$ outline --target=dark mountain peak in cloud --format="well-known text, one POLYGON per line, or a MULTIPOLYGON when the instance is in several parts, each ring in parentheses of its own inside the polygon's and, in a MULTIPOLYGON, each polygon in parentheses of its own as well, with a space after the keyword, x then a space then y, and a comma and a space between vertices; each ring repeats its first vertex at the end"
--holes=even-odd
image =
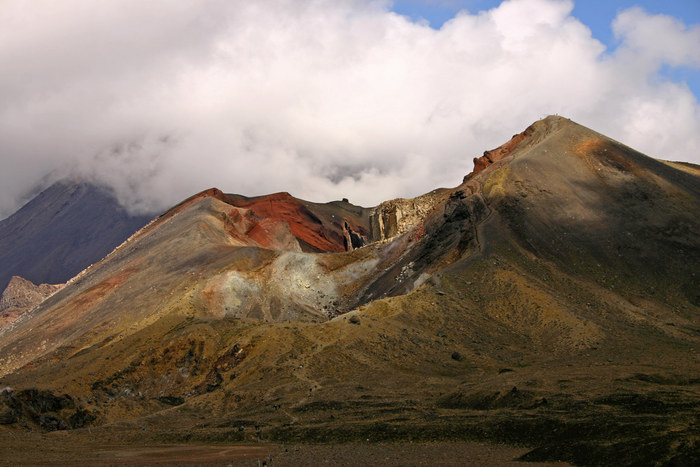
POLYGON ((81 179, 70 179, 56 182, 41 192, 14 214, 0 222, 0 261, 2 269, 0 273, 0 290, 4 289, 11 277, 17 275, 36 283, 63 283, 91 264, 102 258, 139 228, 146 224, 153 216, 132 216, 118 203, 111 189, 94 185, 81 179))

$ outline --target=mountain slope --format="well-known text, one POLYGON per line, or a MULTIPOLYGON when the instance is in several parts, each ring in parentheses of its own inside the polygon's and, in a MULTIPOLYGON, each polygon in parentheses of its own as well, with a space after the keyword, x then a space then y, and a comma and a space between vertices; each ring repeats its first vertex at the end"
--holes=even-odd
POLYGON ((113 196, 103 189, 88 183, 63 181, 54 184, 42 192, 14 214, 0 222, 0 290, 4 290, 13 274, 36 283, 63 283, 89 265, 101 259, 133 233, 148 222, 152 216, 131 216, 121 207, 113 196))
POLYGON ((617 287, 640 295, 657 297, 668 303, 690 302, 698 305, 699 278, 694 276, 700 261, 700 219, 696 216, 700 194, 698 177, 643 155, 621 144, 565 120, 550 119, 542 123, 547 140, 515 149, 512 161, 484 181, 484 193, 490 205, 495 207, 521 246, 539 257, 555 261, 559 267, 579 276, 588 277, 607 287, 617 287))
MULTIPOLYGON (((700 309, 697 298, 700 263, 700 180, 697 167, 654 160, 562 117, 548 117, 479 159, 460 187, 435 191, 413 200, 392 200, 368 211, 335 203, 308 207, 315 215, 298 217, 300 201, 285 198, 280 211, 262 198, 253 201, 212 190, 193 197, 159 218, 0 336, 2 383, 18 389, 32 387, 72 395, 78 408, 96 416, 90 435, 108 442, 256 441, 321 442, 476 439, 530 446, 529 460, 565 460, 579 464, 696 464, 699 457, 700 373, 700 309), (339 245, 343 228, 366 235, 366 246, 339 253, 312 253, 310 238, 339 245)), ((41 425, 6 404, 10 431, 22 423, 41 425)), ((78 429, 63 439, 78 446, 87 434, 78 429)))
POLYGON ((211 189, 190 198, 157 218, 100 262, 72 280, 60 291, 32 312, 0 332, 2 350, 0 360, 3 373, 26 363, 50 350, 61 348, 63 352, 76 352, 95 344, 131 334, 169 314, 226 317, 248 317, 279 321, 292 319, 323 320, 349 307, 353 290, 365 277, 358 270, 367 272, 378 261, 370 250, 359 250, 345 258, 305 253, 301 249, 341 251, 353 248, 347 244, 344 234, 366 235, 368 219, 366 211, 343 202, 320 205, 296 200, 287 194, 249 199, 211 189), (305 214, 292 225, 287 220, 289 211, 305 214), (250 208, 238 208, 233 202, 250 208), (42 346, 33 345, 40 339, 42 346))

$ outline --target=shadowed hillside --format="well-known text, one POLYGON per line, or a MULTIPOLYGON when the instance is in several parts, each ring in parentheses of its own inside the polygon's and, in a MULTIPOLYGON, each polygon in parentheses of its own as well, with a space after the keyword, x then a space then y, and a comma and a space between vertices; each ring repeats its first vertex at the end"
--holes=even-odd
POLYGON ((152 216, 131 216, 121 207, 113 196, 103 189, 87 183, 63 181, 55 183, 38 195, 14 214, 0 222, 0 291, 4 290, 13 275, 20 276, 37 284, 44 283, 56 284, 65 282, 91 264, 100 260, 137 230, 148 222, 152 216))

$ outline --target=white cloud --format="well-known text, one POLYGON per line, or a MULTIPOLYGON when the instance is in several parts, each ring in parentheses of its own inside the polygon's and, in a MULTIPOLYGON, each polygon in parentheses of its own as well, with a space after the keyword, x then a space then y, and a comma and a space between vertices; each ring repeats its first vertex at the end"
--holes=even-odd
POLYGON ((675 66, 691 66, 700 67, 700 24, 688 27, 679 20, 667 15, 649 15, 641 7, 633 7, 620 13, 613 23, 613 31, 616 37, 623 42, 622 53, 627 54, 633 54, 634 58, 650 60, 656 64, 663 63, 675 66))
POLYGON ((4 0, 0 14, 0 217, 17 208, 18 198, 48 173, 76 172, 111 184, 124 202, 134 209, 162 209, 197 191, 211 186, 250 195, 286 190, 302 198, 323 201, 344 197, 367 206, 395 196, 413 196, 440 186, 455 186, 472 167, 472 158, 501 143, 533 121, 551 113, 565 115, 656 157, 700 162, 700 105, 687 87, 660 78, 661 66, 700 66, 698 26, 687 26, 669 17, 650 15, 637 8, 623 11, 613 25, 621 46, 610 54, 571 13, 573 2, 552 0, 512 0, 476 16, 463 11, 437 31, 389 11, 389 3, 354 0, 177 1, 89 0, 36 1, 4 0))

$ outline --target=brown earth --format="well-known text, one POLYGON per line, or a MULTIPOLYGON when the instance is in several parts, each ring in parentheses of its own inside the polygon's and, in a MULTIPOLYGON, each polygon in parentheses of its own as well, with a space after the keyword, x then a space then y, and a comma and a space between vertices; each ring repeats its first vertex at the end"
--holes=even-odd
POLYGON ((16 440, 0 457, 0 465, 46 465, 73 466, 96 465, 180 465, 301 466, 336 465, 352 466, 361 465, 387 465, 426 466, 430 465, 515 466, 565 466, 570 464, 561 462, 524 464, 516 459, 525 453, 526 449, 507 446, 460 442, 448 443, 393 443, 361 444, 357 443, 321 445, 295 444, 284 445, 263 443, 251 444, 149 444, 135 440, 128 444, 107 444, 74 436, 65 432, 54 432, 35 436, 25 436, 16 440), (44 447, 28 457, 26 453, 39 444, 44 447))

